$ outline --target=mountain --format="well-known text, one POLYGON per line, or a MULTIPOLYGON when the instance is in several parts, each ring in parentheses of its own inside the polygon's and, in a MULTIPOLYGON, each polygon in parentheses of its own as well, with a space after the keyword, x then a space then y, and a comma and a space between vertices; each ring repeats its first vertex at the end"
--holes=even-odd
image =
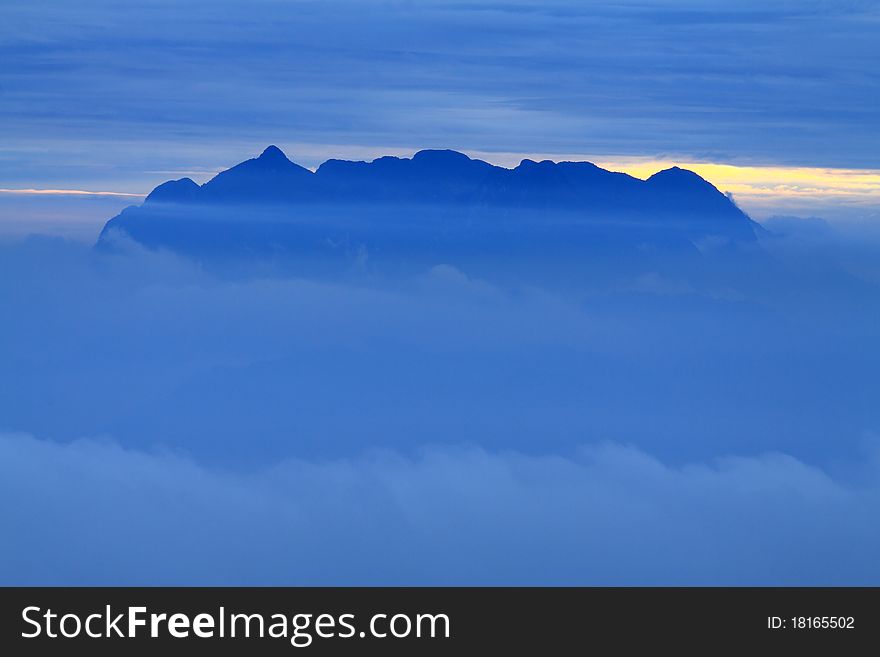
POLYGON ((288 257, 301 261, 338 260, 408 261, 432 264, 465 260, 525 258, 549 261, 598 257, 642 257, 651 252, 697 253, 708 244, 727 249, 749 248, 756 243, 755 224, 725 195, 695 173, 674 167, 642 180, 585 162, 523 161, 513 169, 499 167, 452 150, 422 150, 411 158, 381 157, 368 163, 330 159, 313 172, 289 160, 279 148, 270 145, 260 156, 234 166, 200 186, 188 178, 163 183, 150 193, 142 205, 130 207, 106 223, 97 246, 111 249, 119 232, 150 248, 165 248, 204 258, 288 257))

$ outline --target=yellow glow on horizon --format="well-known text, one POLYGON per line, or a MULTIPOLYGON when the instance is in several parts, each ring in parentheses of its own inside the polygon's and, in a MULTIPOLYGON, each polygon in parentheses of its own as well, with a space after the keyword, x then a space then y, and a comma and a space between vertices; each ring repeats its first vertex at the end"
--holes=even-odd
POLYGON ((623 158, 596 162, 600 167, 623 172, 645 180, 658 171, 674 166, 691 170, 715 185, 719 190, 732 193, 738 198, 768 201, 775 198, 781 200, 802 199, 806 201, 814 199, 832 199, 856 203, 880 204, 880 170, 768 166, 746 166, 711 163, 632 159, 623 158))
MULTIPOLYGON (((676 166, 694 171, 722 191, 732 193, 747 211, 770 212, 786 206, 809 209, 812 204, 825 203, 841 207, 859 208, 863 206, 880 207, 880 169, 859 169, 757 165, 741 165, 608 155, 604 156, 592 156, 585 154, 542 154, 486 152, 470 151, 469 155, 503 166, 514 167, 525 157, 537 160, 549 159, 555 161, 590 161, 606 169, 627 173, 643 180, 662 170, 676 166)), ((144 198, 147 194, 115 191, 94 191, 74 189, 0 188, 0 194, 44 196, 80 196, 144 198)))
POLYGON ((799 213, 819 211, 830 206, 861 212, 866 209, 875 212, 880 206, 880 169, 860 169, 763 165, 742 165, 659 158, 626 156, 609 154, 603 155, 584 153, 530 153, 477 151, 471 150, 468 155, 509 168, 516 167, 522 159, 562 161, 588 161, 609 170, 627 173, 643 180, 662 170, 675 166, 693 171, 717 187, 720 191, 732 193, 735 199, 747 212, 765 215, 791 211, 799 213))

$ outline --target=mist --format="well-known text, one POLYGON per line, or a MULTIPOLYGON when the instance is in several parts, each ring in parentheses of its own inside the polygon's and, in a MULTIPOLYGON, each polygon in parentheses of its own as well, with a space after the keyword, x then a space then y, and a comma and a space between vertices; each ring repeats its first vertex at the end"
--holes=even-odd
POLYGON ((234 271, 130 243, 112 253, 58 238, 34 237, 0 243, 0 463, 4 528, 0 581, 7 584, 281 584, 515 584, 877 584, 878 494, 878 279, 852 262, 870 262, 871 246, 838 239, 818 257, 813 241, 777 236, 761 258, 728 259, 708 277, 705 268, 673 267, 651 260, 573 277, 511 276, 487 263, 429 262, 392 276, 365 263, 333 278, 271 267, 234 271))

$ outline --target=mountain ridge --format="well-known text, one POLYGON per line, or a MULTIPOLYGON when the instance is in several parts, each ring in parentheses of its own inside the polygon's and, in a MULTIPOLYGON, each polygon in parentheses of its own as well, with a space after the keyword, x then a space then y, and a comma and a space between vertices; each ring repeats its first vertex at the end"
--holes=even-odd
POLYGON ((278 146, 270 145, 258 156, 224 170, 200 186, 187 177, 157 185, 141 206, 132 206, 107 222, 99 237, 99 246, 105 246, 116 228, 146 246, 183 251, 244 250, 250 253, 290 248, 301 253, 313 246, 357 242, 375 252, 388 251, 389 239, 402 254, 407 243, 417 251, 446 245, 474 249, 500 236, 509 241, 513 233, 537 246, 550 234, 555 244, 569 250, 579 243, 585 248, 608 243, 631 251, 649 245, 688 249, 699 243, 755 244, 755 223, 724 194, 695 172, 675 167, 663 170, 644 180, 583 161, 522 160, 515 168, 504 168, 453 150, 422 149, 409 158, 382 156, 369 162, 329 159, 313 171, 291 161, 278 146))
MULTIPOLYGON (((543 177, 545 181, 560 173, 566 176, 565 182, 572 182, 570 176, 589 177, 594 184, 606 183, 611 180, 624 181, 634 189, 640 186, 651 186, 674 177, 681 184, 704 185, 720 196, 725 196, 716 187, 693 171, 674 166, 658 171, 645 180, 640 179, 625 173, 608 170, 588 161, 560 161, 523 159, 516 167, 508 168, 488 163, 451 149, 424 149, 416 152, 412 157, 382 156, 369 161, 329 158, 312 171, 293 162, 276 145, 270 145, 257 157, 246 160, 219 173, 201 186, 188 177, 159 184, 145 199, 149 202, 186 202, 215 200, 210 196, 199 196, 193 186, 202 191, 215 189, 235 176, 258 174, 280 174, 305 180, 311 177, 313 182, 334 182, 343 170, 346 174, 369 172, 376 175, 400 173, 407 167, 412 168, 408 173, 419 173, 431 176, 428 180, 436 182, 438 178, 448 178, 494 174, 521 182, 526 177, 543 177)), ((250 201, 258 202, 266 198, 254 193, 250 201)))

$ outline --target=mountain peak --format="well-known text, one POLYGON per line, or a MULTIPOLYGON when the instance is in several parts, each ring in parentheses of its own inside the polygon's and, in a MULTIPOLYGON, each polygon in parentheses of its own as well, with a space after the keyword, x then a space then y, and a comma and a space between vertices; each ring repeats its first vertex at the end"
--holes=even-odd
POLYGON ((276 161, 280 160, 289 161, 289 160, 280 148, 274 145, 269 145, 261 154, 258 159, 264 161, 276 161))
POLYGON ((450 162, 459 162, 470 161, 469 157, 463 153, 449 149, 425 149, 419 151, 414 154, 413 159, 415 161, 450 162))
POLYGON ((556 162, 547 159, 538 161, 528 158, 526 158, 521 160, 520 164, 516 168, 525 170, 532 169, 550 170, 557 166, 556 162))
POLYGON ((694 171, 676 166, 659 171, 648 178, 648 181, 654 180, 655 181, 663 180, 674 181, 687 181, 708 183, 707 181, 694 171))
POLYGON ((199 185, 190 178, 187 177, 176 180, 168 181, 158 186, 146 197, 145 202, 182 202, 192 200, 200 189, 199 185))

